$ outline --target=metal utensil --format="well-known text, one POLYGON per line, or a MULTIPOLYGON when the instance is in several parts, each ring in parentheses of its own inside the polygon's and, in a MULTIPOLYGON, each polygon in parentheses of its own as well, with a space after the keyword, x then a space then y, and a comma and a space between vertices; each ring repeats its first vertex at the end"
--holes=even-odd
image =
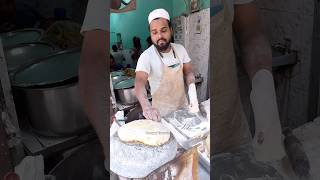
POLYGON ((162 117, 161 122, 172 132, 176 139, 179 144, 185 149, 189 149, 197 145, 206 138, 210 131, 209 132, 209 127, 201 128, 202 122, 203 124, 206 120, 207 121, 205 117, 203 117, 202 113, 198 114, 191 113, 186 109, 180 109, 171 113, 170 113, 164 117, 162 117), (186 134, 189 130, 190 134, 186 134))

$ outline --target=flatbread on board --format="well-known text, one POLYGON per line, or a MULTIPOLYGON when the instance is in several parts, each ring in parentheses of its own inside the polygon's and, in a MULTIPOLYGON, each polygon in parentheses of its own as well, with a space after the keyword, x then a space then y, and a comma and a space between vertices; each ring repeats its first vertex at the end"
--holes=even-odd
POLYGON ((136 120, 124 125, 119 128, 118 132, 118 136, 120 140, 126 143, 141 144, 147 145, 150 146, 160 146, 168 142, 170 138, 170 132, 161 122, 157 122, 152 120, 136 120))

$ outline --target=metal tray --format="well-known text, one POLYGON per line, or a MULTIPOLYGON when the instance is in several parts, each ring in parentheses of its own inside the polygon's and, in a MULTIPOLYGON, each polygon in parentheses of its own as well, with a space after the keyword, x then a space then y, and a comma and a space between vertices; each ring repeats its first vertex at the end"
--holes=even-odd
POLYGON ((204 167, 206 171, 210 174, 210 160, 206 155, 204 151, 203 153, 198 150, 199 156, 199 160, 200 164, 204 167))

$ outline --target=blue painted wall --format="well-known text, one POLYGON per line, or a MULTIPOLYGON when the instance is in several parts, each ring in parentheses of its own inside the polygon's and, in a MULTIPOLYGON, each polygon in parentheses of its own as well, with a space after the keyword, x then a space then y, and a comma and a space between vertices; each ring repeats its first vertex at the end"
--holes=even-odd
POLYGON ((112 13, 110 16, 110 48, 117 40, 116 33, 121 33, 122 40, 124 49, 132 48, 133 46, 132 37, 137 36, 140 38, 143 49, 147 47, 146 39, 149 35, 148 26, 148 21, 147 19, 150 12, 155 9, 159 8, 163 8, 168 11, 171 16, 172 12, 172 0, 137 0, 137 6, 135 11, 124 13, 116 14, 118 13, 112 13))
MULTIPOLYGON (((189 13, 189 0, 137 0, 137 6, 135 11, 124 13, 111 13, 110 18, 110 48, 117 42, 117 38, 116 33, 121 33, 122 40, 124 49, 128 49, 133 47, 132 37, 137 36, 140 38, 143 50, 147 47, 146 39, 149 35, 148 26, 148 20, 147 20, 149 13, 153 10, 158 8, 162 8, 166 9, 169 13, 171 17, 179 16, 183 13, 189 13)), ((210 0, 199 0, 200 9, 209 8, 210 6, 210 0)))

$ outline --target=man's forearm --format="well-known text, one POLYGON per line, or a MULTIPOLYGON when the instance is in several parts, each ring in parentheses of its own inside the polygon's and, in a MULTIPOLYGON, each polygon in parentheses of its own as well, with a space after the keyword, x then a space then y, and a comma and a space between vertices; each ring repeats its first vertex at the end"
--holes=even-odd
POLYGON ((185 76, 185 81, 187 85, 189 85, 193 83, 195 83, 195 77, 193 73, 194 72, 188 72, 185 76))
POLYGON ((242 5, 235 5, 235 17, 233 25, 234 33, 235 31, 235 36, 240 47, 242 61, 247 72, 251 80, 254 75, 258 70, 262 69, 266 69, 271 71, 272 65, 272 56, 271 47, 267 38, 263 30, 261 22, 258 18, 256 7, 253 3, 242 5))
POLYGON ((88 52, 83 52, 81 56, 81 61, 79 73, 79 83, 81 96, 84 107, 89 120, 95 129, 100 141, 103 146, 105 155, 106 156, 108 155, 107 140, 107 129, 108 131, 107 122, 108 118, 107 99, 107 81, 106 77, 107 67, 105 60, 105 54, 96 54, 88 52), (100 61, 98 63, 93 61, 100 61))
POLYGON ((147 92, 145 86, 146 85, 140 82, 138 82, 135 84, 135 88, 136 96, 143 110, 146 108, 151 107, 151 103, 149 101, 147 96, 147 92))
POLYGON ((252 79, 256 72, 257 72, 261 69, 266 69, 270 71, 272 70, 272 54, 270 45, 267 39, 262 32, 257 32, 256 34, 248 35, 246 40, 242 40, 241 44, 242 48, 241 49, 243 57, 243 62, 250 79, 252 79))

